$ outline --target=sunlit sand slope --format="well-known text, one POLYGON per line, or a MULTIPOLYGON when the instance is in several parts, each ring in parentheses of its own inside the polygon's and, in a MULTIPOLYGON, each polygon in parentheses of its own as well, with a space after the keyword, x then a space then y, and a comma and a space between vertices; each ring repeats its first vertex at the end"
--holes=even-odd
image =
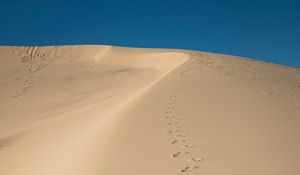
POLYGON ((273 64, 242 58, 194 51, 159 49, 143 49, 106 46, 52 46, 50 47, 0 47, 0 174, 11 175, 170 175, 196 175, 200 174, 215 175, 251 175, 255 174, 268 175, 300 175, 300 70, 273 64))

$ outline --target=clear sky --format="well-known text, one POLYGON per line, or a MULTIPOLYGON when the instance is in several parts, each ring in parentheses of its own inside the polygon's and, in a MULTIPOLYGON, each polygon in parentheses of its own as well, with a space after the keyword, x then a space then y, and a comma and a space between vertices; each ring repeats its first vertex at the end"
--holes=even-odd
POLYGON ((0 45, 49 45, 84 44, 104 44, 124 46, 143 47, 176 48, 197 50, 229 54, 259 59, 300 68, 300 0, 187 0, 83 0, 2 0, 0 4, 0 45))

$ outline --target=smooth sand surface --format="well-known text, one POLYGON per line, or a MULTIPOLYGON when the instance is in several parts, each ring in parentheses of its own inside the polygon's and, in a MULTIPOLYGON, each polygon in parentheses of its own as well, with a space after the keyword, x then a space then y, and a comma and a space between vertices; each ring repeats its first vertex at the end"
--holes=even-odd
POLYGON ((300 70, 292 68, 244 58, 194 51, 162 49, 145 49, 103 46, 2 47, 0 49, 0 175, 7 175, 176 175, 300 175, 300 70))

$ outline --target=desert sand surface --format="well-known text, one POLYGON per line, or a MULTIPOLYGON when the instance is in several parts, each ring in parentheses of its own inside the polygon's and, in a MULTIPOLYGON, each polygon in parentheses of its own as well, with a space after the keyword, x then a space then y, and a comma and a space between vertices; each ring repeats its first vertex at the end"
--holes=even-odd
POLYGON ((0 47, 0 175, 7 175, 300 175, 300 73, 299 69, 239 57, 195 51, 163 49, 145 49, 95 45, 79 46, 19 47, 4 46, 0 47))

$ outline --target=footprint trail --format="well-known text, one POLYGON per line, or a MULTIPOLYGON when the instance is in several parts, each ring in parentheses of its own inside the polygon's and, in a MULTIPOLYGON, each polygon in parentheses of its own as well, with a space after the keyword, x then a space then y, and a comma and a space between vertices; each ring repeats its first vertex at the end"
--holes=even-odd
POLYGON ((190 143, 189 140, 188 134, 184 132, 184 129, 182 125, 183 120, 183 116, 179 117, 176 110, 179 99, 178 97, 181 91, 181 86, 189 76, 189 73, 195 69, 200 63, 197 59, 191 58, 189 62, 179 74, 179 76, 173 91, 169 93, 169 97, 164 113, 164 118, 165 122, 164 126, 166 131, 166 134, 170 141, 169 144, 177 147, 178 151, 173 153, 171 156, 174 159, 180 159, 184 161, 184 165, 176 170, 177 174, 186 174, 191 175, 199 169, 200 165, 204 163, 204 158, 198 158, 194 153, 197 148, 196 144, 190 143))

